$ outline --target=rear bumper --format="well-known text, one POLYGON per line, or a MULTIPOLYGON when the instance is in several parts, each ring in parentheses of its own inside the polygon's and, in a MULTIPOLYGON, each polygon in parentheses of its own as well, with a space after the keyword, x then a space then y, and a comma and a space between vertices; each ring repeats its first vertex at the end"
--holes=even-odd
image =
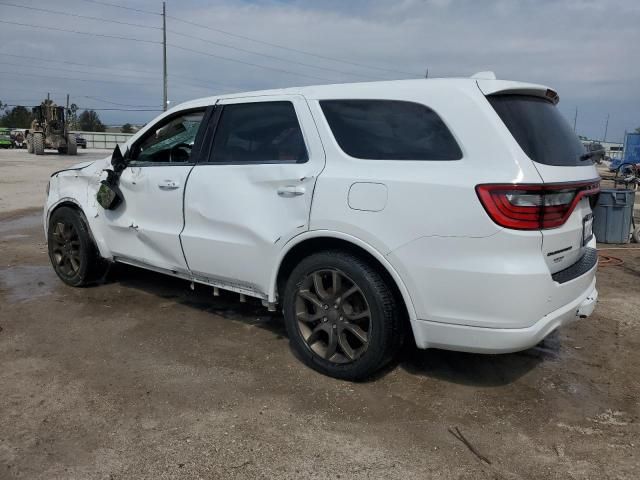
POLYGON ((532 325, 526 328, 487 328, 419 320, 414 322, 413 329, 416 342, 419 348, 439 348, 451 350, 480 353, 508 353, 524 350, 535 345, 556 329, 581 318, 585 318, 591 315, 597 302, 598 293, 595 287, 596 282, 594 277, 589 287, 582 295, 570 303, 548 314, 532 325))

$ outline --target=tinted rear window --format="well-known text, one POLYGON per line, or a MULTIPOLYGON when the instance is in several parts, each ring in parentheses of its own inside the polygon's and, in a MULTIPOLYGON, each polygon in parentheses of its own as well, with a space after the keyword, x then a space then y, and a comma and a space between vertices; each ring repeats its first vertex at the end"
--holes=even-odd
POLYGON ((326 100, 320 102, 321 107, 336 140, 343 151, 353 157, 362 159, 383 160, 457 160, 462 158, 462 152, 448 128, 434 111, 421 104, 403 101, 379 100, 326 100))
POLYGON ((589 161, 580 160, 580 156, 585 153, 584 147, 567 122, 553 103, 545 99, 539 97, 520 95, 495 95, 486 97, 523 150, 533 161, 544 164, 558 166, 573 166, 588 165, 589 161))
POLYGON ((214 145, 211 156, 213 162, 232 163, 296 162, 301 163, 308 161, 308 156, 303 137, 293 104, 287 101, 245 103, 225 105, 215 133, 214 145))

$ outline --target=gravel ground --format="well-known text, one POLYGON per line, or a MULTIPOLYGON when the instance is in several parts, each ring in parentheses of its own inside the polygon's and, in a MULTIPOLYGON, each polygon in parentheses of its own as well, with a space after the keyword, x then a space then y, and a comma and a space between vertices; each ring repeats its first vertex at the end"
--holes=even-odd
MULTIPOLYGON (((369 382, 347 383, 322 376, 302 366, 291 353, 281 319, 252 303, 240 304, 232 294, 214 298, 207 289, 133 268, 115 267, 104 285, 76 290, 61 284, 48 264, 39 211, 6 206, 7 186, 0 184, 0 226, 0 479, 260 478, 361 479, 429 478, 444 479, 569 479, 640 478, 640 251, 629 247, 605 252, 625 261, 622 266, 600 266, 599 278, 600 302, 593 317, 560 330, 533 349, 512 355, 487 356, 407 348, 396 363, 369 382)), ((0 178, 20 179, 11 189, 37 192, 39 202, 48 171, 58 169, 62 159, 1 152, 0 178)))
POLYGON ((111 151, 92 149, 79 149, 77 156, 60 155, 55 150, 47 150, 43 156, 29 155, 25 149, 16 149, 12 150, 0 150, 0 213, 12 212, 20 209, 39 208, 43 205, 45 196, 45 188, 50 175, 54 172, 78 163, 103 158, 110 155, 111 151))

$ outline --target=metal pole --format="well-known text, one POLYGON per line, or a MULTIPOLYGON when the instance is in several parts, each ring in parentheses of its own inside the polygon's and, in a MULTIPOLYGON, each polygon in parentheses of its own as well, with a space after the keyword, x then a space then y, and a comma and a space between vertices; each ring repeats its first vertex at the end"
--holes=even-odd
POLYGON ((574 123, 573 127, 574 133, 576 132, 576 128, 578 112, 578 108, 576 106, 574 118, 574 123))
POLYGON ((608 113, 606 121, 604 134, 603 141, 604 142, 606 142, 606 138, 608 129, 609 117, 610 116, 608 113))
POLYGON ((167 48, 166 39, 166 3, 163 1, 162 19, 163 23, 163 111, 167 111, 167 104, 168 100, 167 95, 167 53, 166 46, 167 48))

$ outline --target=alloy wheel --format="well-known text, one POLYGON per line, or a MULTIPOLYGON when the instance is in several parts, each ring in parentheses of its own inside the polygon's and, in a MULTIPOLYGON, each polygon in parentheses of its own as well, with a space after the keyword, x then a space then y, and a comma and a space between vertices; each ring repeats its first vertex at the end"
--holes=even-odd
POLYGON ((344 273, 336 269, 322 269, 308 274, 301 283, 296 293, 296 317, 299 330, 307 346, 318 356, 333 363, 347 363, 352 362, 362 356, 368 347, 371 330, 371 311, 367 301, 360 287, 344 273))
POLYGON ((52 247, 51 252, 53 262, 56 268, 63 275, 67 277, 73 277, 79 272, 81 265, 81 254, 80 256, 81 243, 76 229, 72 223, 57 222, 53 228, 51 236, 52 247))

